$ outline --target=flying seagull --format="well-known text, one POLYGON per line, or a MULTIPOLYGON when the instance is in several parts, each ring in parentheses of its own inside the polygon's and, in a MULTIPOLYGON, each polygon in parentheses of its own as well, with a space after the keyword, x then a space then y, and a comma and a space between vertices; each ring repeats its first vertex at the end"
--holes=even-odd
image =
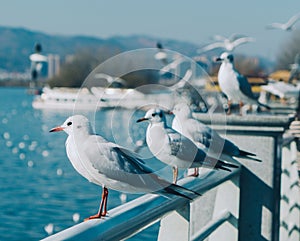
POLYGON ((201 53, 206 52, 211 50, 220 48, 226 51, 232 52, 230 51, 232 51, 236 48, 242 44, 248 43, 250 42, 254 42, 255 40, 254 38, 246 36, 243 36, 235 34, 236 35, 233 35, 228 38, 225 37, 220 35, 216 35, 215 38, 219 40, 215 42, 207 45, 198 50, 197 52, 201 53))
POLYGON ((298 21, 300 17, 300 13, 297 14, 293 16, 285 23, 272 23, 266 26, 267 29, 280 29, 286 31, 291 31, 296 28, 294 27, 296 26, 294 26, 297 21, 298 21))

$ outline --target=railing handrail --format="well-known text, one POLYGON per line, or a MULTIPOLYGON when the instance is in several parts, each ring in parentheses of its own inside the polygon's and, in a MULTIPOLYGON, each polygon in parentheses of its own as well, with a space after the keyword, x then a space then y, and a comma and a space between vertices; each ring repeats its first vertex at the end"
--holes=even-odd
MULTIPOLYGON (((176 197, 169 199, 153 194, 146 194, 136 199, 110 210, 108 218, 97 220, 92 220, 78 224, 44 239, 44 241, 61 240, 118 240, 127 238, 149 226, 159 220, 166 214, 172 211, 176 210, 189 202, 187 199, 180 197, 176 197)), ((232 170, 232 172, 214 171, 210 173, 203 179, 199 178, 189 177, 179 180, 177 184, 203 194, 207 191, 234 177, 240 173, 240 168, 232 170)))

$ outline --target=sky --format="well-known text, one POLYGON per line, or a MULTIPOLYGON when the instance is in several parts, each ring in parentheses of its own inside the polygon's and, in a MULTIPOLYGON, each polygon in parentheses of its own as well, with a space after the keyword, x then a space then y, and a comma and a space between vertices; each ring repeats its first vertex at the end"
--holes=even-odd
MULTIPOLYGON (((134 34, 148 35, 159 40, 168 39, 174 39, 194 43, 200 46, 209 43, 216 33, 227 37, 234 33, 242 34, 253 37, 256 41, 239 47, 235 52, 253 55, 260 55, 271 59, 275 59, 281 48, 291 37, 293 33, 279 30, 266 30, 265 26, 273 22, 285 22, 292 16, 300 12, 300 0, 253 0, 249 1, 233 0, 188 0, 184 1, 174 0, 153 0, 149 1, 137 0, 85 0, 54 0, 48 1, 28 0, 24 1, 14 0, 0 0, 0 26, 21 27, 34 31, 40 31, 48 34, 71 35, 82 35, 106 38, 118 35, 127 36, 134 34)), ((296 28, 300 30, 300 20, 296 23, 296 28)))

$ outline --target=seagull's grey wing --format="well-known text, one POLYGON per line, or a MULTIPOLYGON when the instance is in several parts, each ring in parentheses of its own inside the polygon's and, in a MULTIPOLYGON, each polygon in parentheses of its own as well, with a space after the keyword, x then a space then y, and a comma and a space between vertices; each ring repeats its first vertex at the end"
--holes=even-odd
POLYGON ((239 150, 237 146, 229 140, 225 139, 219 135, 216 131, 202 123, 196 120, 193 120, 196 122, 192 123, 192 121, 189 126, 193 126, 190 129, 191 133, 196 126, 197 130, 194 133, 193 138, 195 138, 194 140, 199 142, 203 144, 207 148, 211 148, 212 151, 216 153, 216 152, 225 153, 229 155, 237 155, 239 154, 239 150))
POLYGON ((118 185, 129 185, 132 187, 127 191, 133 190, 137 190, 141 192, 151 192, 162 189, 165 183, 159 179, 157 175, 155 175, 151 169, 144 165, 142 160, 136 157, 136 155, 125 148, 119 146, 113 143, 109 142, 103 142, 101 143, 97 142, 97 138, 90 138, 88 142, 84 146, 84 150, 88 158, 92 165, 98 172, 100 174, 111 180, 121 183, 118 185))
POLYGON ((193 119, 189 119, 188 122, 187 124, 186 122, 186 126, 189 136, 191 136, 194 141, 197 142, 201 143, 203 145, 207 148, 211 145, 212 139, 212 129, 197 120, 193 119))
POLYGON ((214 35, 213 38, 214 40, 221 41, 225 41, 227 38, 224 36, 220 35, 216 34, 218 35, 214 35))
POLYGON ((268 25, 265 27, 268 29, 282 29, 283 28, 283 24, 279 23, 272 23, 268 25))
POLYGON ((232 42, 236 40, 237 39, 241 38, 248 37, 248 36, 241 34, 234 33, 230 35, 228 39, 232 42))
POLYGON ((299 13, 295 15, 290 18, 286 24, 288 27, 292 26, 293 25, 298 21, 300 17, 300 13, 299 13))
POLYGON ((113 174, 120 171, 135 174, 142 174, 151 172, 151 169, 145 167, 143 162, 136 153, 134 153, 127 149, 110 142, 99 142, 98 136, 91 136, 85 144, 84 142, 83 149, 88 159, 94 167, 101 173, 105 175, 109 174, 113 178, 113 174))
POLYGON ((218 48, 225 48, 225 46, 223 42, 216 42, 205 46, 199 50, 199 52, 203 52, 211 50, 218 48))
POLYGON ((166 128, 166 132, 169 139, 170 148, 171 152, 170 154, 176 156, 180 150, 182 143, 182 135, 176 131, 170 128, 166 128))
POLYGON ((234 46, 235 47, 236 47, 242 44, 250 42, 254 42, 255 40, 254 38, 248 37, 242 37, 244 38, 239 38, 233 41, 232 43, 234 46))
POLYGON ((239 83, 239 87, 242 93, 248 97, 252 99, 255 99, 256 101, 256 98, 253 93, 251 87, 251 86, 248 81, 246 77, 242 75, 238 74, 237 77, 237 79, 239 83))
POLYGON ((205 158, 206 154, 203 150, 199 149, 194 142, 185 136, 170 128, 166 128, 167 133, 169 140, 169 141, 171 148, 171 155, 175 156, 181 160, 184 161, 189 162, 191 163, 195 161, 195 156, 201 157, 201 160, 205 158))

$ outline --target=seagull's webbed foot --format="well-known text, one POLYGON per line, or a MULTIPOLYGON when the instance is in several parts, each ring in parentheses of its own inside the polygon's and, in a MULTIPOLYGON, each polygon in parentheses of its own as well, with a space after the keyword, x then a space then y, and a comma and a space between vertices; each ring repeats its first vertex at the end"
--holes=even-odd
POLYGON ((89 217, 89 218, 84 219, 84 221, 87 221, 93 219, 100 219, 101 217, 105 217, 107 214, 107 205, 108 189, 104 187, 103 186, 102 197, 98 213, 94 215, 89 217))
POLYGON ((199 168, 194 168, 194 173, 188 176, 197 177, 199 176, 199 168))
POLYGON ((98 214, 96 214, 84 219, 84 221, 86 221, 94 219, 100 219, 101 217, 105 217, 101 215, 103 214, 96 213, 98 214))

